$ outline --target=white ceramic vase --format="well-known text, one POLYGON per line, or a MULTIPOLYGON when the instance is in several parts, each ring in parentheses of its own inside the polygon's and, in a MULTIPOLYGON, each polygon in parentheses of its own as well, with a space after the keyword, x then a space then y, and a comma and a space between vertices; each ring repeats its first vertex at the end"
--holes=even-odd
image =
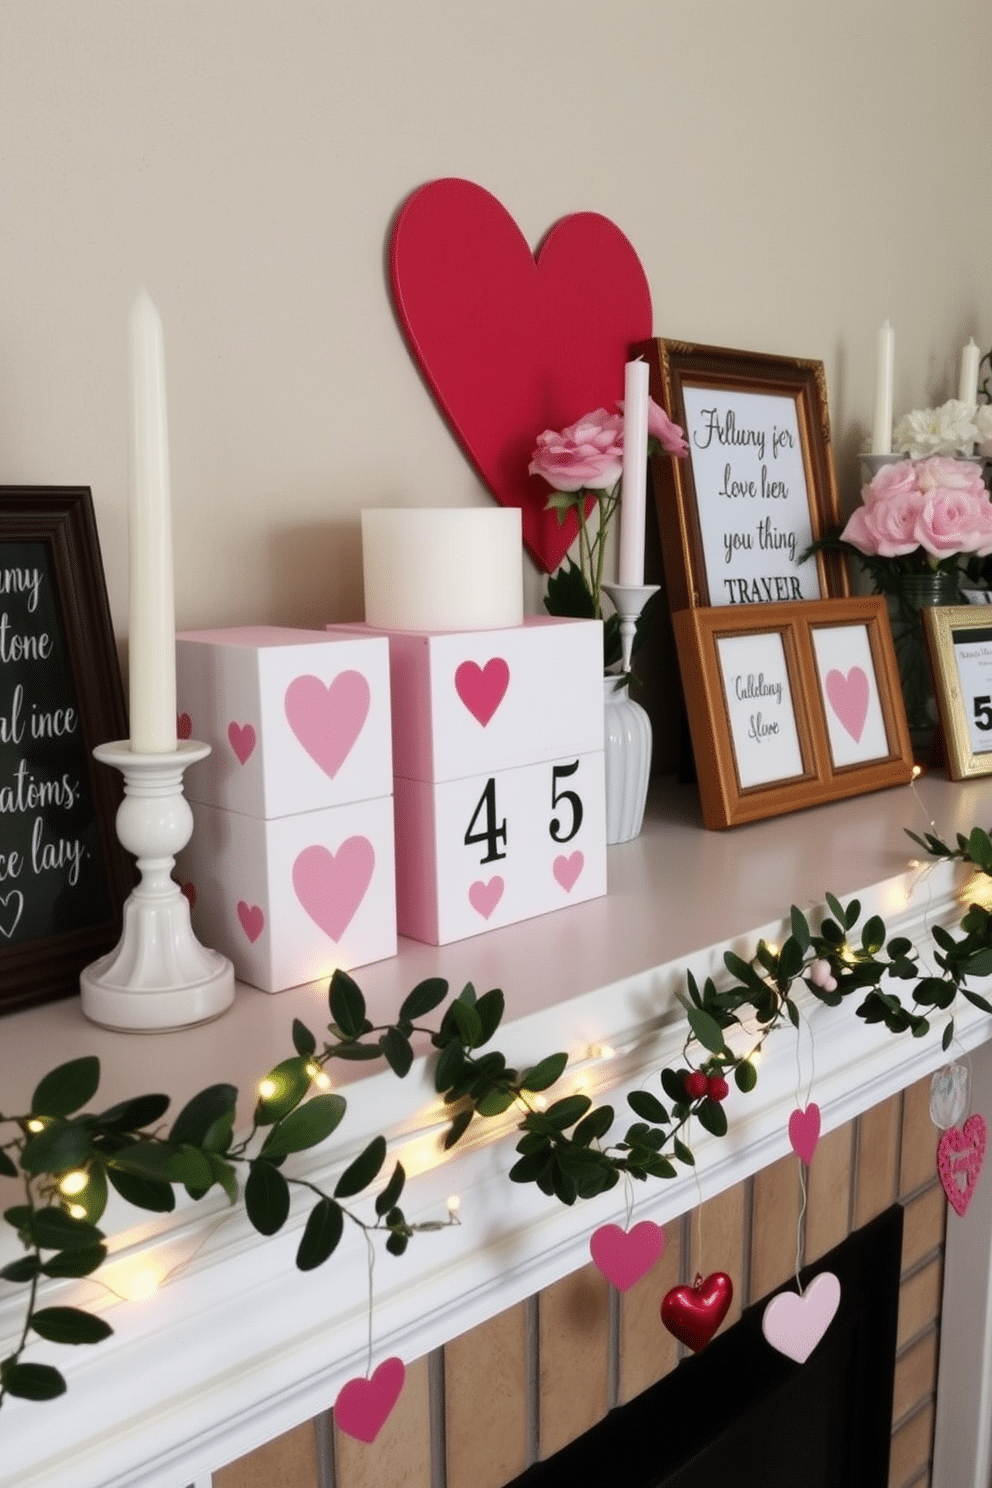
POLYGON ((641 832, 648 785, 652 740, 651 724, 646 712, 629 694, 629 687, 619 686, 616 676, 606 676, 604 680, 604 729, 606 808, 606 841, 609 846, 634 839, 641 832))

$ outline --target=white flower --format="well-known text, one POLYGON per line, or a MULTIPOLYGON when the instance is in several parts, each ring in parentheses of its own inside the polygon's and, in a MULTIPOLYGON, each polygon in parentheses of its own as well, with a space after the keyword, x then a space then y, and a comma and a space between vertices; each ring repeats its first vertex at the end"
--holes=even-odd
POLYGON ((974 419, 978 443, 976 452, 987 458, 992 458, 992 404, 988 403, 978 404, 974 419))
POLYGON ((974 406, 952 398, 939 407, 915 410, 901 417, 893 432, 893 452, 906 454, 912 459, 920 459, 935 455, 951 455, 959 453, 969 453, 977 435, 974 406))

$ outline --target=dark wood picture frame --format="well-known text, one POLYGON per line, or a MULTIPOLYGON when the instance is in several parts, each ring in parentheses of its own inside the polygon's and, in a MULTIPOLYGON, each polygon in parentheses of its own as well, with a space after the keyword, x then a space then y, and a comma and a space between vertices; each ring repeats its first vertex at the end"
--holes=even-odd
POLYGON ((954 781, 992 774, 992 611, 984 604, 927 608, 922 610, 934 684, 934 693, 943 737, 948 775, 954 781), (962 673, 962 657, 957 649, 961 644, 982 653, 980 663, 969 663, 976 670, 962 673), (990 675, 989 691, 977 693, 973 684, 983 671, 990 675))
MULTIPOLYGON (((724 579, 719 593, 707 568, 703 524, 708 523, 708 537, 719 544, 712 530, 716 512, 732 514, 736 522, 747 522, 747 539, 754 545, 757 523, 777 514, 778 504, 754 485, 723 505, 724 491, 697 488, 693 452, 695 430, 686 408, 686 389, 783 401, 784 422, 795 423, 800 448, 790 450, 789 465, 802 466, 811 539, 820 539, 839 526, 840 514, 832 451, 824 366, 820 361, 784 357, 656 338, 632 349, 650 363, 650 394, 685 431, 691 453, 679 460, 660 452, 651 463, 669 606, 674 611, 696 606, 728 607, 738 603, 795 601, 799 568, 786 551, 768 560, 776 575, 743 587, 740 579, 724 579)), ((850 592, 847 571, 840 553, 819 553, 810 561, 818 578, 819 593, 801 598, 842 598, 850 592)), ((774 468, 774 460, 762 446, 760 484, 764 484, 764 465, 774 468)), ((729 443, 726 454, 736 456, 737 447, 729 443)))
MULTIPOLYGON (((907 782, 913 778, 913 758, 886 607, 882 596, 746 606, 696 607, 672 615, 698 780, 704 826, 724 828, 907 782), (798 768, 761 784, 742 783, 734 732, 735 724, 720 652, 721 639, 754 637, 759 642, 770 636, 780 636, 789 693, 780 699, 791 707, 799 753, 798 768), (816 635, 836 628, 865 631, 861 649, 874 675, 853 678, 853 667, 840 677, 840 685, 868 683, 863 714, 850 727, 875 726, 877 743, 865 745, 870 758, 837 761, 831 739, 830 699, 818 658, 816 635)), ((737 697, 768 698, 775 680, 755 670, 737 697)))
POLYGON ((120 778, 91 758, 94 745, 127 737, 127 716, 90 488, 2 486, 0 490, 0 785, 0 870, 0 1014, 77 993, 79 971, 119 941, 123 902, 134 881, 134 866, 117 841, 114 816, 122 794, 120 778))

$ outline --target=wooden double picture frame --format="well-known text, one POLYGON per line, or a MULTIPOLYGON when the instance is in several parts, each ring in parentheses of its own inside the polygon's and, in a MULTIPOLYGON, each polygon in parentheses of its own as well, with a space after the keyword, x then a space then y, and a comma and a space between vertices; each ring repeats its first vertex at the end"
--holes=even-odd
POLYGON ((868 597, 685 609, 672 615, 705 827, 724 828, 909 781, 913 775, 913 758, 884 598, 868 597))
POLYGON ((669 605, 675 611, 697 606, 715 607, 825 599, 849 594, 847 573, 841 553, 820 551, 800 561, 811 544, 840 526, 824 367, 821 362, 656 338, 633 349, 649 363, 651 396, 685 432, 690 453, 680 460, 659 452, 651 464, 669 605))

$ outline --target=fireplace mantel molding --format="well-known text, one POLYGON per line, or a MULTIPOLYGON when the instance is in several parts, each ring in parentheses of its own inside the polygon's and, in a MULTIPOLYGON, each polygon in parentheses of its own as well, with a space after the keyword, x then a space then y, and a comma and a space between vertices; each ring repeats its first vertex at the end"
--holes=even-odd
MULTIPOLYGON (((607 898, 441 949, 403 941, 398 958, 356 971, 374 1022, 391 1018, 406 991, 426 975, 504 988, 508 1012, 496 1044, 517 1064, 566 1048, 571 1059, 560 1088, 611 1100, 622 1122, 625 1092, 650 1085, 661 1064, 677 1060, 685 1029, 675 996, 690 965, 697 978, 720 974, 725 949, 749 956, 757 937, 782 940, 791 902, 815 917, 825 891, 852 898, 920 945, 934 924, 956 925, 968 876, 959 866, 912 867, 906 827, 949 835, 989 821, 992 785, 925 778, 915 785, 720 834, 700 830, 693 792, 668 785, 651 801, 642 837, 610 852, 607 898)), ((67 1396, 43 1405, 10 1400, 0 1413, 0 1488, 181 1488, 331 1406, 342 1383, 366 1370, 369 1343, 367 1246, 355 1226, 323 1269, 301 1275, 292 1262, 309 1205, 295 1204, 284 1230, 265 1240, 217 1194, 165 1217, 139 1214, 118 1201, 102 1222, 112 1241, 105 1282, 48 1283, 44 1299, 101 1309, 116 1332, 91 1350, 38 1347, 69 1379, 67 1396), (124 1301, 136 1272, 160 1277, 159 1289, 144 1301, 124 1301)), ((412 1222, 447 1218, 449 1197, 458 1195, 460 1223, 417 1238, 400 1260, 377 1251, 372 1365, 395 1353, 410 1362, 588 1262, 591 1231, 604 1221, 626 1222, 624 1189, 568 1209, 505 1177, 514 1159, 511 1123, 478 1125, 451 1155, 439 1151, 444 1124, 423 1056, 404 1081, 350 1065, 334 1083, 349 1099, 348 1116, 328 1144, 296 1159, 293 1171, 333 1187, 334 1175, 380 1131, 410 1173, 403 1208, 412 1222)), ((694 1130, 697 1174, 635 1187, 633 1217, 666 1222, 788 1153, 787 1119, 813 1070, 812 1092, 828 1132, 943 1064, 939 1026, 922 1040, 865 1027, 848 1007, 831 1010, 808 998, 800 1036, 784 1029, 767 1041, 757 1089, 728 1098, 729 1135, 721 1141, 694 1130)), ((24 1110, 37 1078, 56 1063, 86 1053, 100 1055, 105 1103, 146 1090, 167 1089, 176 1107, 203 1085, 229 1079, 243 1092, 246 1121, 260 1076, 291 1051, 290 1025, 298 1016, 318 1034, 328 1020, 325 985, 270 996, 242 987, 231 1012, 214 1024, 157 1037, 114 1034, 85 1023, 75 999, 12 1016, 0 1023, 0 1106, 24 1110)), ((965 1222, 949 1222, 935 1485, 977 1488, 989 1478, 992 1383, 992 1180, 984 1178, 965 1222)), ((971 1055, 976 1107, 992 1115, 992 1020, 969 1006, 956 1016, 957 1044, 971 1055)), ((9 1351, 23 1324, 16 1288, 0 1299, 0 1354, 9 1351)), ((17 1201, 13 1182, 0 1190, 4 1204, 17 1201)))

